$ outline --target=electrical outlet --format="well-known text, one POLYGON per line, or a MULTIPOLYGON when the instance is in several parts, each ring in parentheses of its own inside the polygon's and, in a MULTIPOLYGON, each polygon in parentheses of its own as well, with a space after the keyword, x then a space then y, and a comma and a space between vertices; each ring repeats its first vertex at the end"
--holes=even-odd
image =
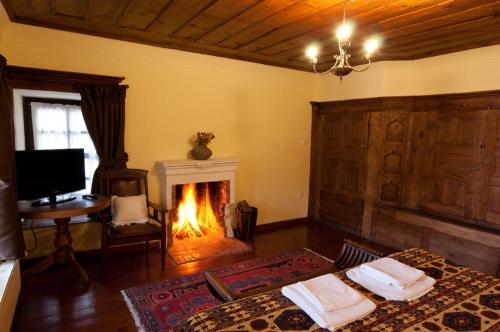
POLYGON ((304 193, 300 191, 298 192, 297 193, 297 198, 303 198, 304 197, 304 193))

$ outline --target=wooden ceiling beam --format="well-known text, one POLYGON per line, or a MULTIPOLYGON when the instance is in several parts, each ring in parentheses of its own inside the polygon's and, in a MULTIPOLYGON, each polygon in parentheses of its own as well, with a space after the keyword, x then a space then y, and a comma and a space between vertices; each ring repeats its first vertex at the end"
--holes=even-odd
POLYGON ((186 26, 175 33, 175 37, 180 38, 185 38, 191 40, 196 41, 211 32, 238 17, 248 10, 259 4, 262 0, 240 0, 236 1, 232 0, 219 0, 209 8, 194 19, 191 20, 186 26))
MULTIPOLYGON (((338 52, 336 43, 332 40, 334 25, 342 20, 342 0, 125 0, 75 0, 70 2, 62 0, 1 0, 11 20, 16 22, 182 50, 231 58, 290 68, 310 71, 310 66, 303 53, 306 46, 313 40, 319 40, 322 45, 320 61, 329 60, 338 52)), ((356 25, 351 47, 352 63, 364 62, 362 47, 364 39, 377 32, 386 40, 374 60, 406 60, 500 43, 498 27, 500 20, 500 0, 358 0, 347 3, 347 18, 354 21, 356 25)))
POLYGON ((126 28, 130 28, 139 30, 143 30, 156 18, 158 11, 161 11, 167 4, 170 0, 151 0, 147 1, 139 0, 131 0, 128 5, 125 9, 121 14, 119 20, 116 22, 118 26, 126 28))
POLYGON ((268 17, 274 15, 287 8, 304 0, 265 0, 255 6, 250 8, 234 18, 234 19, 220 26, 201 37, 197 41, 204 44, 216 45, 232 37, 242 31, 264 20, 268 17))
POLYGON ((262 38, 273 31, 285 25, 292 24, 306 17, 321 13, 321 11, 326 10, 332 7, 336 7, 343 0, 334 0, 332 6, 332 1, 310 0, 309 1, 301 2, 282 10, 260 22, 251 26, 218 44, 218 45, 231 48, 244 48, 246 45, 262 38))
MULTIPOLYGON (((383 36, 385 39, 385 44, 390 44, 391 40, 402 39, 424 32, 430 40, 434 37, 433 32, 437 29, 456 24, 471 22, 486 16, 495 16, 500 8, 500 1, 495 1, 492 3, 486 4, 473 8, 466 9, 460 12, 456 12, 438 17, 434 17, 427 20, 422 20, 412 24, 408 24, 401 26, 393 22, 390 26, 380 27, 384 32, 383 36)), ((330 40, 326 45, 323 39, 322 57, 329 58, 338 53, 338 45, 330 40)), ((281 53, 275 56, 290 59, 297 59, 303 57, 303 53, 294 50, 288 53, 281 53)), ((369 36, 374 26, 363 27, 365 26, 358 26, 356 35, 369 36)), ((353 44, 350 52, 354 54, 361 49, 363 40, 353 38, 353 44), (356 43, 360 44, 359 47, 356 43)), ((386 47, 383 44, 382 48, 386 47)))
MULTIPOLYGON (((429 39, 427 35, 423 32, 417 34, 386 41, 385 45, 375 56, 375 61, 390 60, 395 56, 400 57, 405 54, 414 53, 418 48, 422 48, 426 45, 438 45, 446 42, 451 37, 461 36, 463 39, 464 33, 473 32, 464 36, 471 37, 478 33, 477 29, 493 26, 497 26, 500 22, 500 17, 494 16, 489 16, 474 20, 460 23, 447 27, 442 27, 433 31, 433 38, 429 39)), ((353 59, 361 58, 364 60, 365 56, 361 49, 362 45, 356 45, 351 53, 353 59)), ((318 59, 322 62, 331 60, 335 53, 323 55, 318 59)), ((305 61, 304 54, 291 59, 298 61, 305 61)), ((401 59, 415 58, 405 56, 401 59)))
MULTIPOLYGON (((294 69, 305 70, 306 66, 301 62, 290 60, 283 62, 256 54, 241 52, 237 50, 227 49, 212 45, 200 45, 194 42, 188 42, 168 37, 160 36, 150 33, 146 34, 142 31, 134 29, 129 29, 126 35, 122 34, 123 27, 112 27, 106 26, 106 32, 103 34, 103 28, 96 24, 88 29, 83 33, 97 36, 110 38, 161 47, 217 56, 222 56, 239 60, 244 60, 269 65, 294 69)), ((51 17, 42 17, 43 21, 38 22, 32 19, 16 18, 15 22, 25 24, 40 26, 46 26, 66 31, 77 32, 82 32, 80 27, 74 27, 71 23, 75 20, 71 18, 59 19, 55 20, 51 17)))
POLYGON ((161 36, 170 36, 183 27, 199 15, 205 10, 215 3, 216 0, 194 0, 190 1, 180 0, 173 0, 172 4, 148 27, 147 32, 157 34, 161 36))
MULTIPOLYGON (((273 55, 276 51, 269 53, 269 49, 287 42, 293 43, 293 47, 300 47, 305 48, 313 40, 314 32, 320 29, 326 30, 331 37, 334 33, 336 26, 340 25, 342 21, 343 11, 343 2, 339 1, 338 5, 326 9, 308 16, 272 31, 268 34, 250 43, 248 43, 239 49, 250 51, 256 51, 262 54, 273 55), (307 39, 303 38, 307 35, 307 39)), ((381 13, 388 14, 386 7, 382 7, 375 2, 363 2, 360 1, 350 4, 348 20, 355 21, 364 17, 376 15, 377 12, 381 13)), ((395 2, 402 2, 405 0, 399 0, 395 2)))
MULTIPOLYGON (((273 56, 280 55, 286 56, 289 52, 293 55, 295 50, 299 47, 303 49, 313 41, 320 43, 331 42, 334 36, 334 32, 333 23, 324 22, 326 23, 317 27, 313 30, 304 34, 296 36, 291 39, 285 40, 258 50, 259 53, 273 56)), ((435 0, 421 1, 413 6, 406 6, 407 0, 399 0, 388 3, 386 6, 378 6, 376 2, 369 2, 377 6, 373 8, 364 6, 354 11, 348 11, 348 20, 355 22, 358 26, 365 22, 373 27, 375 31, 377 22, 388 15, 397 15, 403 12, 410 12, 417 8, 434 4, 435 6, 435 0)), ((339 19, 335 22, 339 25, 339 19)), ((356 33, 358 32, 356 27, 356 33)))

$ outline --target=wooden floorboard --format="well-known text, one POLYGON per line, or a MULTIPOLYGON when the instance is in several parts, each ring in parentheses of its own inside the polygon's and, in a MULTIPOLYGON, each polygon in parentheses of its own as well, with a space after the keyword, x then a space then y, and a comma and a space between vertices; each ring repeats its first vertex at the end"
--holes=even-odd
POLYGON ((240 261, 269 255, 288 249, 304 246, 334 260, 340 252, 344 233, 328 226, 316 223, 310 223, 306 225, 290 226, 257 234, 254 241, 255 250, 251 253, 219 257, 214 259, 175 266, 168 261, 166 271, 162 273, 159 262, 159 250, 150 250, 149 257, 142 252, 131 252, 115 254, 109 258, 107 281, 103 281, 100 266, 100 260, 95 257, 80 260, 92 280, 88 292, 81 289, 74 274, 64 267, 56 267, 37 275, 28 276, 22 280, 22 290, 12 331, 136 331, 133 321, 120 293, 122 289, 205 270, 211 267, 234 263, 240 261))

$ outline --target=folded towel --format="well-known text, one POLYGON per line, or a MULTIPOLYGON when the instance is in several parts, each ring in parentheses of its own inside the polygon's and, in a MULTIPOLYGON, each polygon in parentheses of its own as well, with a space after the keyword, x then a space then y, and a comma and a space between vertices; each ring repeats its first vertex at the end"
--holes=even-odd
POLYGON ((374 303, 365 297, 361 302, 350 307, 326 312, 321 312, 315 309, 315 307, 301 294, 301 290, 296 283, 282 288, 282 294, 288 298, 308 314, 321 328, 325 328, 332 331, 349 323, 362 318, 371 313, 377 307, 374 303))
POLYGON ((361 265, 362 271, 383 282, 402 289, 411 286, 419 281, 424 276, 424 272, 399 262, 391 258, 386 257, 361 265))
POLYGON ((386 300, 409 301, 416 299, 424 295, 433 289, 433 285, 436 283, 435 279, 424 275, 420 281, 411 286, 404 289, 401 289, 392 285, 385 284, 371 275, 364 272, 359 266, 346 272, 347 277, 374 293, 385 298, 386 300))
POLYGON ((364 300, 363 296, 332 274, 326 274, 321 276, 298 283, 297 286, 301 293, 318 311, 323 312, 335 310, 350 307, 364 300))

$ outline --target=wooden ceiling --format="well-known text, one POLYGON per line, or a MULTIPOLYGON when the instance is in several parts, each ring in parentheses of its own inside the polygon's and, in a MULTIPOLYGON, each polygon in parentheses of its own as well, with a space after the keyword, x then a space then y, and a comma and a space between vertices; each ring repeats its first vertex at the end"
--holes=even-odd
MULTIPOLYGON (((337 49, 332 37, 334 29, 341 21, 343 5, 341 0, 2 0, 10 19, 15 22, 40 26, 195 52, 256 62, 302 70, 311 70, 303 51, 314 40, 322 45, 319 63, 331 60, 337 49)), ((375 61, 415 59, 500 43, 500 1, 488 0, 352 0, 347 3, 347 17, 356 24, 351 49, 353 64, 364 62, 361 46, 373 33, 383 37, 382 49, 375 55, 375 61)))

